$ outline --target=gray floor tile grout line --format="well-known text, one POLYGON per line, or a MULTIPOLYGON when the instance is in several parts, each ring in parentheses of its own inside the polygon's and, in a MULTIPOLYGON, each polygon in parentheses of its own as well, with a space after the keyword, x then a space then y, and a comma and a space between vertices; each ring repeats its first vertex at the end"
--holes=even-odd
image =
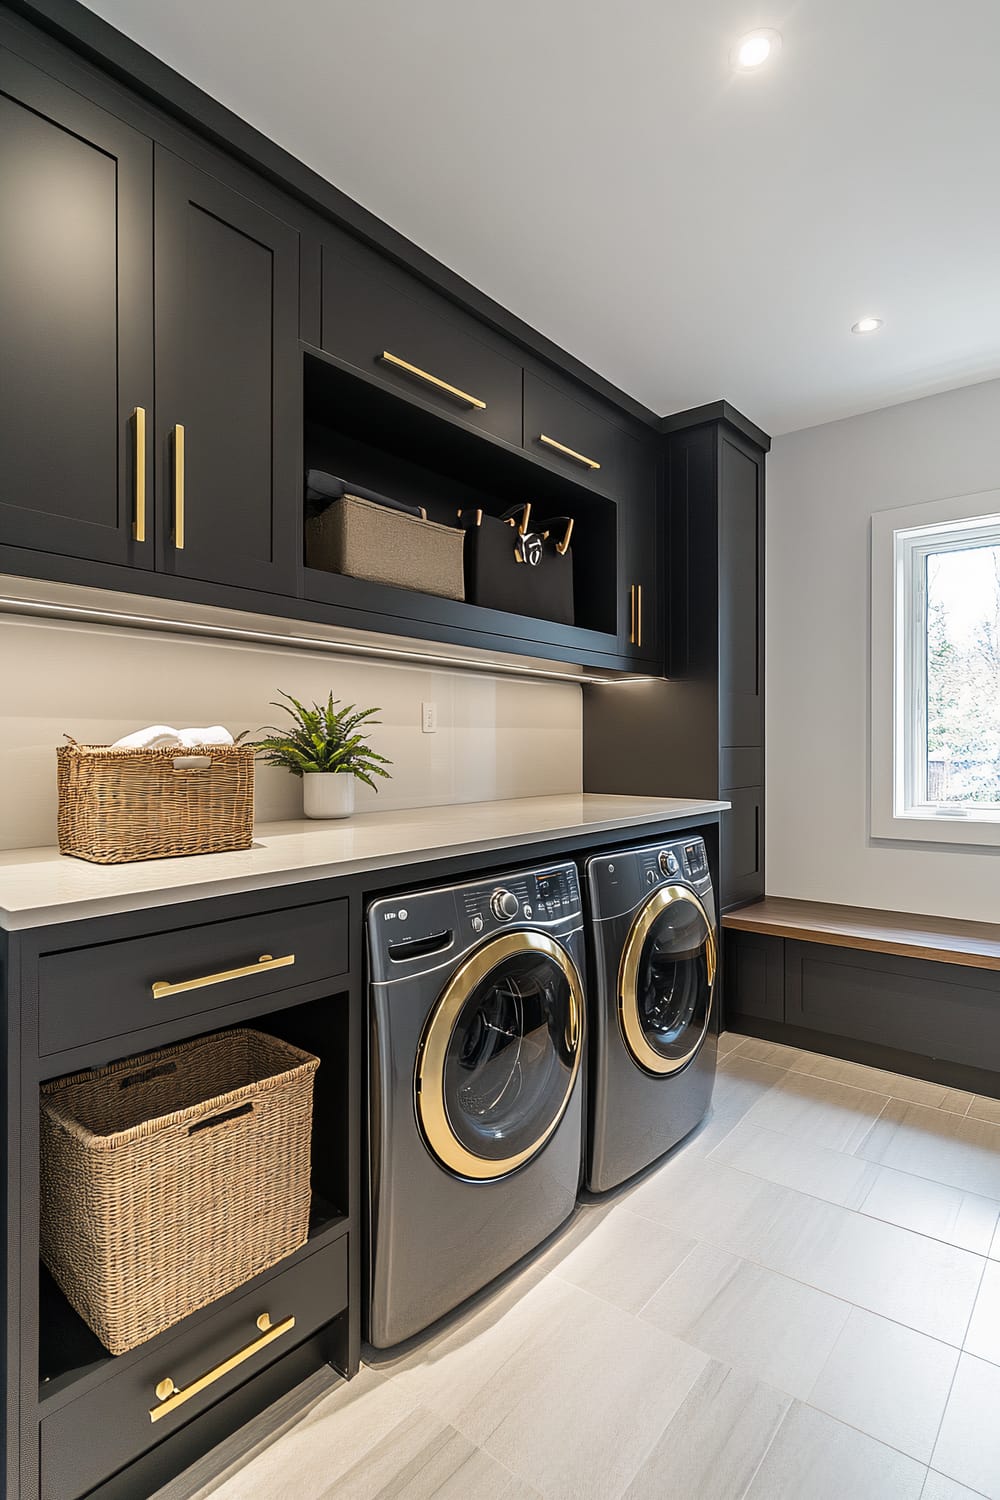
POLYGON ((948 1393, 944 1403, 931 1451, 928 1471, 932 1468, 943 1425, 945 1420, 964 1352, 964 1346, 982 1287, 982 1282, 985 1276, 987 1261, 984 1265, 976 1291, 962 1338, 962 1344, 949 1387, 948 1393))

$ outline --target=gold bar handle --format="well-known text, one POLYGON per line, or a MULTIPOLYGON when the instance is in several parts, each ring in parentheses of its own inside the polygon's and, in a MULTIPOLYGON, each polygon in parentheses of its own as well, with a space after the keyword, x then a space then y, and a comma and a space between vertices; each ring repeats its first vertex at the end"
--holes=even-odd
POLYGON ((486 402, 470 394, 434 375, 387 351, 383 351, 378 357, 382 361, 391 365, 433 386, 461 403, 479 410, 486 410, 486 402))
POLYGON ((642 642, 642 584, 632 584, 629 590, 630 618, 629 641, 632 645, 641 646, 642 642))
POLYGON ((541 432, 538 439, 539 442, 574 460, 590 470, 595 471, 601 469, 601 463, 567 446, 541 432))
POLYGON ((173 543, 176 550, 183 550, 185 545, 185 430, 183 424, 176 424, 173 430, 174 490, 174 530, 173 543))
POLYGON ((295 961, 295 954, 290 954, 275 958, 268 954, 264 954, 254 963, 245 966, 175 983, 162 981, 152 982, 151 989, 153 997, 159 999, 189 991, 258 974, 263 972, 293 965, 295 961))
POLYGON ((559 555, 564 556, 569 548, 574 526, 574 518, 570 517, 567 522, 566 530, 561 542, 556 543, 556 550, 559 555))
POLYGON ((133 538, 138 544, 146 541, 146 410, 138 405, 133 412, 135 444, 135 516, 133 526, 133 538))
POLYGON ((293 1315, 273 1326, 269 1314, 263 1312, 256 1321, 262 1334, 224 1361, 180 1390, 169 1376, 158 1382, 154 1390, 160 1404, 149 1410, 150 1421, 154 1423, 178 1408, 295 1327, 296 1320, 293 1315))

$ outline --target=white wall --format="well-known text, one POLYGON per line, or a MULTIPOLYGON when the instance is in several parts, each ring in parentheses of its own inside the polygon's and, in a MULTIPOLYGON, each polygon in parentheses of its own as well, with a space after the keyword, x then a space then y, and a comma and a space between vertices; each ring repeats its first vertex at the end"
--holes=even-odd
POLYGON ((783 436, 773 444, 767 471, 767 655, 766 662, 767 890, 772 894, 1000 922, 1000 849, 915 845, 872 840, 868 833, 869 691, 869 536, 871 515, 876 511, 1000 487, 1000 381, 992 381, 783 436))
MULTIPOLYGON (((378 796, 358 782, 357 811, 575 792, 582 788, 582 690, 577 684, 518 679, 338 657, 307 650, 165 634, 124 627, 23 619, 0 617, 0 849, 52 845, 56 839, 55 747, 67 732, 80 742, 109 743, 129 731, 155 721, 177 726, 221 723, 234 732, 278 721, 269 704, 281 687, 303 700, 325 698, 329 691, 346 702, 380 706, 382 724, 371 733, 374 746, 393 760, 393 780, 381 783, 378 796), (422 734, 419 707, 424 699, 438 704, 438 733, 422 734)), ((282 770, 257 766, 256 811, 258 823, 301 817, 301 782, 282 770)))

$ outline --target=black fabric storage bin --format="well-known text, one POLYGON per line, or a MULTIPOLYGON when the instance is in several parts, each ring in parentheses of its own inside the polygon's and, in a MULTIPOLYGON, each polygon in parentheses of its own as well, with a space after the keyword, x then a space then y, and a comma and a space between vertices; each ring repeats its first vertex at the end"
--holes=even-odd
POLYGON ((572 552, 568 545, 573 523, 564 517, 542 524, 537 532, 527 529, 531 506, 519 508, 515 515, 502 518, 490 516, 480 510, 463 512, 460 517, 465 530, 465 572, 466 598, 477 605, 570 625, 575 623, 572 552))

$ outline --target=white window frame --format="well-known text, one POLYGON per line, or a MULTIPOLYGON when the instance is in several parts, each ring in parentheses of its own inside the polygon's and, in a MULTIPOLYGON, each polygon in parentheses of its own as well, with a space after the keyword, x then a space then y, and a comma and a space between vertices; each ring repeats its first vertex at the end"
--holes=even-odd
POLYGON ((927 553, 960 549, 976 541, 994 541, 1000 524, 1000 489, 876 513, 872 518, 871 592, 871 835, 876 838, 955 844, 1000 845, 1000 806, 964 808, 929 803, 926 796, 926 600, 924 583, 927 553))

